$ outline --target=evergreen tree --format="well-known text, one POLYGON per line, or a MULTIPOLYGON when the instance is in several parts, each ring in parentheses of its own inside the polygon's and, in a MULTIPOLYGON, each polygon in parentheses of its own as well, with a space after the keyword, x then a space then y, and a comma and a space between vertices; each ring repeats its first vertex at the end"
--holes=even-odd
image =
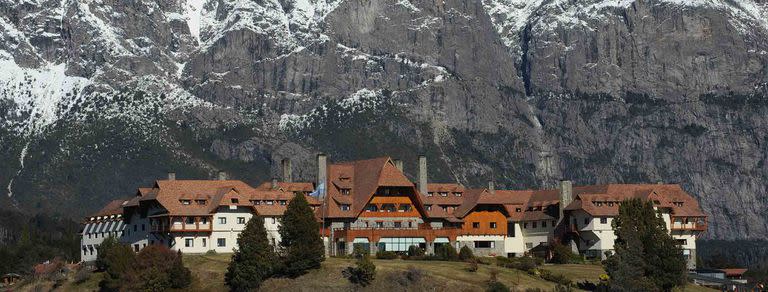
POLYGON ((238 235, 238 248, 233 255, 225 276, 225 281, 232 291, 248 291, 255 290, 260 286, 262 282, 270 277, 274 274, 277 260, 278 258, 268 240, 263 218, 255 215, 247 224, 244 231, 238 235))
POLYGON ((279 230, 281 237, 280 245, 284 250, 283 272, 286 276, 295 277, 304 274, 310 269, 315 269, 320 267, 322 261, 324 261, 324 246, 319 231, 320 226, 317 222, 313 211, 302 194, 296 194, 294 198, 291 200, 283 217, 279 230))
POLYGON ((122 279, 131 269, 135 262, 135 253, 126 245, 118 244, 99 252, 104 252, 103 258, 105 269, 104 279, 99 283, 100 291, 119 291, 122 285, 122 279))
POLYGON ((474 255, 472 251, 469 247, 465 245, 460 250, 459 255, 459 259, 463 261, 467 261, 474 258, 474 255))
POLYGON ((97 258, 95 262, 96 269, 100 271, 106 271, 108 263, 105 259, 107 254, 109 250, 111 250, 120 244, 115 237, 111 235, 103 241, 97 248, 97 258))
POLYGON ((376 271, 376 267, 374 263, 370 260, 368 255, 364 255, 356 261, 356 267, 348 267, 341 273, 351 282, 363 286, 369 285, 375 278, 376 271))
POLYGON ((619 214, 612 224, 617 237, 614 244, 616 253, 604 262, 607 271, 610 277, 612 290, 625 291, 671 291, 674 287, 684 285, 686 281, 686 264, 683 258, 681 249, 676 245, 674 240, 667 232, 665 222, 654 210, 652 202, 639 199, 633 199, 622 202, 619 208, 619 214))
POLYGON ((191 284, 192 278, 191 271, 183 265, 183 254, 179 250, 173 264, 168 272, 170 281, 170 286, 173 288, 185 288, 191 284))

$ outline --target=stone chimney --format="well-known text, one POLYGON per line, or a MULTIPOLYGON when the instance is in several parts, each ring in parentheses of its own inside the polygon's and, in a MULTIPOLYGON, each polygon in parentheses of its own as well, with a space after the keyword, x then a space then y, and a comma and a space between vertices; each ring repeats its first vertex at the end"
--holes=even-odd
POLYGON ((286 158, 281 161, 283 174, 283 181, 286 182, 292 182, 292 164, 290 159, 286 158))
POLYGON ((218 180, 223 181, 223 180, 227 180, 227 174, 223 171, 219 171, 218 174, 218 180))
POLYGON ((559 221, 562 221, 564 218, 564 209, 573 201, 572 194, 572 182, 569 180, 564 180, 560 182, 559 191, 559 221))
POLYGON ((278 179, 276 178, 272 178, 271 185, 271 189, 273 190, 277 190, 279 188, 278 183, 278 179))
POLYGON ((422 195, 426 195, 428 191, 427 185, 428 185, 427 159, 425 155, 419 155, 419 160, 418 187, 419 191, 422 195))
POLYGON ((403 161, 398 159, 395 159, 393 162, 397 169, 401 171, 402 173, 403 169, 403 161))
POLYGON ((317 183, 316 187, 319 189, 322 185, 324 189, 318 192, 320 200, 325 197, 325 190, 329 187, 324 185, 327 183, 327 156, 321 153, 317 155, 317 165, 318 169, 317 176, 317 183))
POLYGON ((492 180, 491 179, 488 183, 488 189, 489 193, 494 194, 495 192, 495 182, 492 180))
POLYGON ((168 178, 166 178, 170 181, 172 181, 176 179, 176 173, 174 172, 168 172, 168 178))

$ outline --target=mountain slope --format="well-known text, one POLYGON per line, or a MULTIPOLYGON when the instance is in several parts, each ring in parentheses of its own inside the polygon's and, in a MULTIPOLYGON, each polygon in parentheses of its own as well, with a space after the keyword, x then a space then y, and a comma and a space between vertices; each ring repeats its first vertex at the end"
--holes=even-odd
POLYGON ((406 171, 414 170, 417 152, 429 154, 433 181, 455 180, 477 187, 494 178, 501 187, 518 188, 551 187, 561 178, 583 183, 676 181, 698 197, 711 218, 709 238, 746 239, 768 237, 768 170, 766 166, 768 71, 768 4, 754 1, 677 0, 637 1, 484 0, 479 2, 431 0, 264 0, 92 1, 0 0, 0 58, 0 92, 0 157, 7 162, 0 170, 0 184, 7 187, 8 203, 24 210, 58 212, 79 217, 114 197, 128 196, 139 185, 147 185, 170 169, 185 177, 206 177, 223 168, 235 177, 256 183, 277 174, 277 160, 292 157, 298 178, 310 180, 314 177, 313 153, 324 151, 335 161, 387 154, 406 160, 406 171))

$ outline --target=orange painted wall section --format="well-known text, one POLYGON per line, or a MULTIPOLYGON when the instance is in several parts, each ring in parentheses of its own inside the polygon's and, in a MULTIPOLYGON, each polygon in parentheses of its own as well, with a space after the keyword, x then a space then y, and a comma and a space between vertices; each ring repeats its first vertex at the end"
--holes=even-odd
POLYGON ((378 205, 379 211, 370 212, 364 210, 360 215, 360 217, 422 217, 416 209, 410 197, 406 196, 374 196, 368 204, 378 205), (405 212, 401 212, 397 210, 394 212, 390 212, 382 211, 381 208, 383 204, 394 204, 396 209, 398 209, 400 205, 405 204, 410 204, 410 211, 405 212))
POLYGON ((492 234, 507 234, 507 217, 499 211, 476 211, 476 210, 464 217, 464 221, 462 229, 466 231, 469 234, 479 235, 492 234), (490 228, 490 222, 496 222, 496 228, 490 228), (477 223, 480 223, 479 228, 473 228, 473 223, 477 223))

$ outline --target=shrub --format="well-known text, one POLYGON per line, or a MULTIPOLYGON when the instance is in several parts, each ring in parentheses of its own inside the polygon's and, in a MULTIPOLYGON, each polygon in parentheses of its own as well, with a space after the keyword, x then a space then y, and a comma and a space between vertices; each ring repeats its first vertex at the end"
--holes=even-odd
POLYGON ((210 256, 217 255, 217 254, 216 250, 210 249, 212 250, 209 250, 204 254, 210 256))
POLYGON ((490 277, 486 285, 486 291, 491 292, 507 292, 510 290, 507 286, 497 280, 498 271, 494 270, 490 270, 490 277))
POLYGON ((407 254, 409 258, 412 257, 423 257, 425 254, 424 250, 417 246, 413 245, 409 247, 408 252, 407 254))
POLYGON ((376 269, 375 265, 370 260, 368 256, 363 256, 362 258, 358 259, 356 263, 356 267, 348 267, 341 273, 352 283, 357 284, 363 286, 367 286, 375 279, 376 269))
POLYGON ((463 261, 466 261, 474 258, 474 255, 472 251, 469 247, 465 245, 460 250, 459 255, 459 259, 463 261))
POLYGON ((121 288, 131 291, 139 290, 146 291, 157 291, 166 290, 170 288, 182 288, 188 286, 191 281, 191 274, 188 269, 183 266, 181 254, 171 251, 167 246, 154 244, 146 247, 138 253, 133 264, 126 274, 122 275, 121 278, 124 282, 121 288))
POLYGON ((393 259, 397 259, 398 257, 397 253, 396 253, 392 251, 378 251, 376 254, 376 258, 379 259, 385 259, 389 260, 393 259))
POLYGON ((511 269, 511 266, 514 262, 514 260, 510 258, 499 256, 495 257, 494 258, 498 266, 506 267, 510 267, 511 269))
POLYGON ((557 243, 556 243, 551 246, 553 256, 551 260, 552 263, 560 264, 579 263, 584 263, 584 260, 579 254, 573 253, 570 247, 557 243))
POLYGON ((568 278, 561 274, 554 274, 547 270, 542 269, 540 272, 540 277, 545 280, 569 287, 572 283, 572 281, 568 278))
POLYGON ((360 245, 354 245, 352 255, 354 258, 359 259, 370 254, 370 252, 360 245))
POLYGON ((468 260, 468 265, 467 270, 470 272, 477 272, 478 268, 478 264, 476 259, 475 261, 474 257, 473 259, 468 260))
POLYGON ((436 249, 436 255, 442 260, 450 261, 454 261, 458 260, 458 255, 454 247, 449 244, 445 244, 440 246, 436 249))
POLYGON ((424 271, 419 269, 412 266, 408 266, 405 272, 392 272, 387 275, 387 282, 393 283, 397 283, 401 287, 407 287, 416 284, 420 282, 424 276, 424 271))
POLYGON ((74 283, 79 284, 81 284, 85 282, 90 279, 91 275, 91 272, 84 268, 82 268, 75 274, 74 279, 74 283))

